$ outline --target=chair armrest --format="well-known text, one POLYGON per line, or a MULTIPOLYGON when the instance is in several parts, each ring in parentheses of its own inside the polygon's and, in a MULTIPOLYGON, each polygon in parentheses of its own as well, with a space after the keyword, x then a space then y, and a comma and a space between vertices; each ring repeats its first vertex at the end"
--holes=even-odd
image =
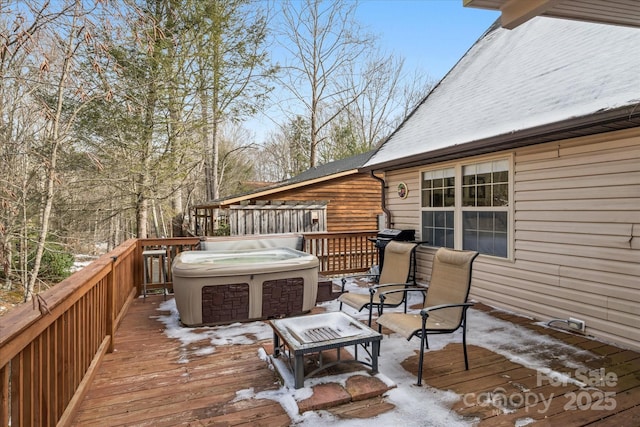
MULTIPOLYGON (((407 287, 403 289, 398 289, 389 291, 381 292, 379 296, 381 304, 380 303, 379 310, 379 315, 383 314, 384 301, 386 297, 387 294, 397 293, 401 292, 404 293, 418 291, 422 292, 422 293, 426 292, 427 288, 415 287, 407 287)), ((373 297, 373 291, 372 293, 372 299, 373 297)), ((403 284, 398 284, 401 285, 403 284)))
POLYGON ((449 308, 459 307, 463 307, 466 309, 465 310, 474 305, 474 303, 463 303, 459 304, 443 304, 430 307, 421 310, 420 315, 424 317, 428 317, 429 313, 429 312, 449 308))
MULTIPOLYGON (((382 292, 380 294, 380 299, 383 304, 387 294, 402 292, 404 293, 409 292, 415 291, 426 292, 427 290, 426 288, 408 287, 407 288, 388 291, 382 292)), ((395 284, 398 285, 403 285, 401 284, 395 284)))
POLYGON ((347 279, 354 278, 352 279, 371 277, 377 277, 377 275, 373 274, 363 274, 361 275, 355 275, 343 277, 341 279, 341 291, 344 292, 344 290, 346 283, 347 279))
MULTIPOLYGON (((372 286, 372 288, 379 289, 394 286, 399 286, 403 285, 408 286, 406 285, 413 286, 413 283, 409 282, 406 283, 393 283, 377 284, 372 286)), ((389 292, 393 292, 391 291, 386 291, 389 292)))
MULTIPOLYGON (((374 285, 369 288, 370 293, 372 294, 376 293, 379 289, 381 289, 394 286, 405 286, 405 289, 406 289, 407 286, 411 286, 414 285, 410 282, 406 283, 392 283, 378 284, 374 285)), ((381 296, 385 294, 386 293, 390 293, 394 291, 384 291, 386 292, 381 292, 381 296)), ((397 291, 401 292, 405 290, 402 289, 403 290, 399 289, 397 291)))

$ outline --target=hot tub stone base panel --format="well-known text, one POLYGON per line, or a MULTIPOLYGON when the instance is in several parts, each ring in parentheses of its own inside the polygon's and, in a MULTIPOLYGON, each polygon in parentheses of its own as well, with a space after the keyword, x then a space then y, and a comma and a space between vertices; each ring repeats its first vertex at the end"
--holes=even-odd
MULTIPOLYGON (((250 287, 249 283, 238 283, 224 285, 202 286, 202 321, 204 325, 211 325, 249 320, 249 309, 250 287)), ((304 313, 303 307, 304 289, 304 281, 302 277, 264 281, 262 287, 262 318, 267 319, 285 317, 304 313)))
POLYGON ((262 314, 263 318, 272 318, 288 316, 303 313, 304 279, 300 277, 296 278, 289 278, 264 281, 262 288, 262 314))
MULTIPOLYGON (((250 286, 247 282, 223 285, 207 286, 202 287, 202 325, 216 325, 249 320, 249 302, 250 286)), ((278 318, 302 314, 308 311, 303 310, 304 278, 288 278, 286 279, 270 280, 263 282, 262 319, 278 318)), ((334 300, 341 294, 330 279, 319 275, 317 299, 316 303, 334 300)))
POLYGON ((245 320, 249 318, 249 283, 240 283, 238 284, 233 284, 210 286, 204 286, 202 289, 202 319, 204 324, 228 323, 234 321, 241 320, 245 320))

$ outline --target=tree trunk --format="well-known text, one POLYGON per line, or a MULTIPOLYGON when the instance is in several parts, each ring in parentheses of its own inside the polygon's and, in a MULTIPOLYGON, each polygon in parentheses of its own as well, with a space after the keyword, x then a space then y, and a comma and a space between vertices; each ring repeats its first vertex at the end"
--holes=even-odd
MULTIPOLYGON (((138 193, 138 199, 136 205, 136 216, 137 238, 148 238, 148 230, 147 226, 148 220, 148 201, 142 193, 138 193)), ((140 186, 144 186, 143 182, 140 186)))
MULTIPOLYGON (((223 58, 221 53, 222 43, 222 38, 219 31, 213 35, 213 82, 212 105, 212 158, 213 196, 213 200, 217 200, 220 196, 219 184, 219 148, 220 144, 219 137, 219 125, 221 122, 220 94, 221 86, 220 79, 222 71, 223 58)), ((218 213, 218 209, 214 209, 212 216, 213 223, 212 226, 214 232, 219 229, 218 213)), ((221 8, 217 2, 214 7, 221 8)), ((215 15, 220 16, 220 12, 215 15)))
POLYGON ((57 167, 58 153, 62 140, 60 129, 61 125, 61 119, 64 103, 64 93, 73 57, 77 31, 76 20, 77 16, 74 16, 72 28, 69 32, 69 36, 64 54, 64 58, 63 65, 57 87, 56 101, 56 105, 51 126, 52 126, 49 139, 51 143, 51 150, 49 154, 44 197, 44 203, 41 220, 41 226, 37 241, 33 269, 30 271, 28 281, 24 291, 24 300, 28 301, 32 299, 36 281, 37 281, 48 233, 57 177, 57 167))
POLYGON ((182 190, 178 189, 173 195, 171 201, 172 207, 172 211, 174 214, 172 218, 172 231, 171 233, 172 237, 181 237, 185 235, 183 231, 184 227, 184 215, 182 195, 182 190))

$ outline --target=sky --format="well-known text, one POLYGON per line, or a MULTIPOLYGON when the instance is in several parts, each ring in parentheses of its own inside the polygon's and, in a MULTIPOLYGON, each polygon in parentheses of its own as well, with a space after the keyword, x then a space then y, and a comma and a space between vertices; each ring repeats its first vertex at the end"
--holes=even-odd
POLYGON ((357 14, 358 19, 372 32, 379 35, 380 46, 406 58, 408 69, 420 69, 436 80, 440 80, 499 16, 499 12, 462 7, 463 0, 361 0, 357 14))
MULTIPOLYGON (((389 54, 393 53, 404 58, 406 74, 413 75, 416 70, 422 75, 428 75, 431 80, 439 81, 480 37, 499 16, 499 12, 463 7, 463 0, 360 0, 356 15, 357 20, 370 32, 378 36, 378 46, 389 54)), ((251 120, 244 125, 255 137, 256 142, 261 143, 276 126, 267 118, 263 117, 251 120)), ((266 113, 272 116, 279 114, 273 109, 266 113)))

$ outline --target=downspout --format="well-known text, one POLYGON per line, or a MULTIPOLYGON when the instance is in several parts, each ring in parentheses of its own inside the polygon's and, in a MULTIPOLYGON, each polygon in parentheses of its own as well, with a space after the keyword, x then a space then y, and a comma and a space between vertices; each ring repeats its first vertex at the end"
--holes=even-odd
POLYGON ((372 177, 377 180, 381 183, 381 204, 382 210, 385 215, 386 219, 385 224, 385 228, 390 228, 391 218, 391 213, 386 206, 386 184, 384 179, 379 177, 375 175, 373 169, 370 173, 372 177))

